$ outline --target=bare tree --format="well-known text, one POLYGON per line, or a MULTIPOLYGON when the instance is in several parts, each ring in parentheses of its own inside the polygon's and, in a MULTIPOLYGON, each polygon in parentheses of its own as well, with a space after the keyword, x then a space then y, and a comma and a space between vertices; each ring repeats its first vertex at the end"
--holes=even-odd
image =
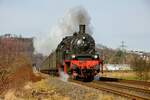
POLYGON ((132 69, 136 72, 138 79, 145 80, 149 80, 150 78, 150 74, 149 76, 150 72, 150 60, 146 60, 141 57, 137 56, 139 55, 134 55, 132 60, 131 61, 131 65, 132 69))

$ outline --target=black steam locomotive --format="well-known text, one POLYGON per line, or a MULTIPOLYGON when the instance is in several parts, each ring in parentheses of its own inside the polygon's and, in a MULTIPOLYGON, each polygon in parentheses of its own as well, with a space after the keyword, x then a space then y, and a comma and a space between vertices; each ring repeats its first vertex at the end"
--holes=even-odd
POLYGON ((99 54, 96 52, 95 47, 95 42, 91 35, 85 33, 85 25, 80 25, 79 27, 79 31, 78 33, 74 33, 73 36, 68 36, 64 38, 63 39, 57 47, 57 49, 49 55, 49 57, 44 61, 40 70, 42 71, 40 72, 53 73, 58 73, 58 75, 60 71, 62 71, 66 74, 68 74, 74 79, 82 78, 83 79, 92 81, 94 77, 97 73, 101 72, 100 71, 100 66, 101 68, 103 63, 102 60, 100 58, 99 54))

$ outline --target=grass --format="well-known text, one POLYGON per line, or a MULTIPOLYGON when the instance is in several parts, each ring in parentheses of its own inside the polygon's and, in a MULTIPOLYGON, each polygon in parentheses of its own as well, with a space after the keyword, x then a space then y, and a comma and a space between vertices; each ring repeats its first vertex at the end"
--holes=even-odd
MULTIPOLYGON (((129 80, 141 80, 136 74, 135 72, 131 71, 113 71, 109 72, 105 72, 102 74, 100 73, 101 76, 108 77, 117 78, 129 80)), ((150 80, 150 79, 148 80, 149 82, 150 80)))

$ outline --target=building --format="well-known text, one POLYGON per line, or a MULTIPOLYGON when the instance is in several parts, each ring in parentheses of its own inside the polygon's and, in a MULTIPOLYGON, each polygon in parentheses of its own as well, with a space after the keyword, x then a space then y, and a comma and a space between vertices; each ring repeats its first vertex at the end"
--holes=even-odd
POLYGON ((15 57, 18 56, 22 55, 26 57, 30 60, 34 59, 33 58, 34 47, 33 44, 33 38, 24 38, 20 36, 20 37, 13 35, 9 34, 5 34, 5 35, 0 36, 0 58, 5 59, 9 60, 8 61, 8 62, 15 57))
POLYGON ((103 69, 105 71, 128 71, 132 70, 129 64, 104 64, 103 69))
POLYGON ((143 60, 150 61, 150 53, 149 52, 139 51, 132 51, 134 50, 130 51, 132 53, 137 55, 143 59, 143 60))

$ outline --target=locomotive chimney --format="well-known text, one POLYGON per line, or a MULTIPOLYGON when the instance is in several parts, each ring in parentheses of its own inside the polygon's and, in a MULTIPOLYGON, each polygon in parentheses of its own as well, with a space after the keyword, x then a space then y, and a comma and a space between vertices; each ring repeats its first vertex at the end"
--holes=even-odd
POLYGON ((85 25, 79 25, 79 32, 80 34, 84 34, 85 32, 85 25))

